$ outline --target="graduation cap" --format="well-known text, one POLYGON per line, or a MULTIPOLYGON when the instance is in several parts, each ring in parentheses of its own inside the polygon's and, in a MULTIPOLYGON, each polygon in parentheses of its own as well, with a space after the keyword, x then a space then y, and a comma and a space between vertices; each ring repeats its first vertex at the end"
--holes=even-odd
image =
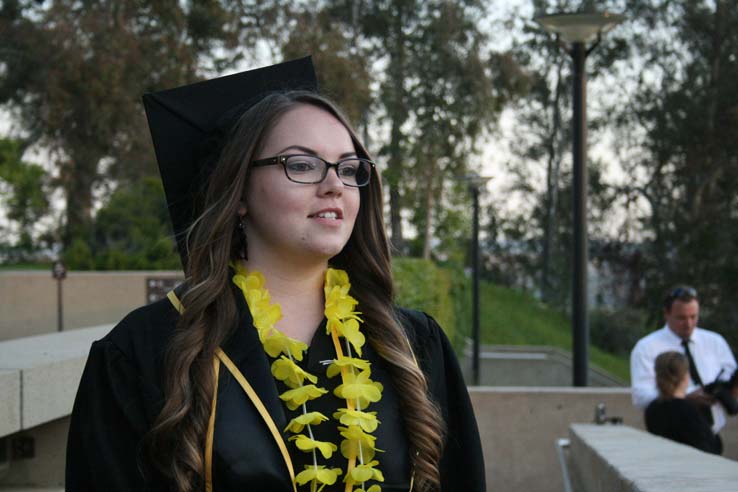
POLYGON ((224 143, 223 139, 244 112, 268 94, 276 91, 303 90, 317 91, 317 81, 311 58, 308 57, 162 91, 145 94, 143 98, 144 105, 176 239, 183 265, 186 269, 186 231, 195 218, 195 204, 199 193, 212 171, 213 161, 217 158, 224 143))

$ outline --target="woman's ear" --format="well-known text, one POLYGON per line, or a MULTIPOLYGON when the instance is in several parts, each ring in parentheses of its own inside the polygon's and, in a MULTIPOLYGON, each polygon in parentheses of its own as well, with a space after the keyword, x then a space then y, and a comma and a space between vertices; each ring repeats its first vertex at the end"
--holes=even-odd
POLYGON ((245 203, 242 201, 240 203, 239 201, 238 216, 242 218, 246 216, 247 210, 245 203))

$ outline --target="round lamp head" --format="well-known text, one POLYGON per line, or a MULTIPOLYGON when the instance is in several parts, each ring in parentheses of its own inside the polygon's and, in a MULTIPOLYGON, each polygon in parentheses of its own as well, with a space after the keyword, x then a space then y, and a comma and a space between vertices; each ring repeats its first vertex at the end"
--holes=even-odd
POLYGON ((539 24, 548 32, 559 35, 565 41, 571 43, 587 43, 595 40, 600 35, 604 34, 625 20, 625 16, 606 12, 600 13, 559 13, 539 16, 533 19, 539 24))

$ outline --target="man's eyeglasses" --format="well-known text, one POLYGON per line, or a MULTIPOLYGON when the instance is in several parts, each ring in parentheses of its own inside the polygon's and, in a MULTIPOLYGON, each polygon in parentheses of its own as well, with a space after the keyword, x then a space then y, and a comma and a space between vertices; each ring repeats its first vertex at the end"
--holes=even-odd
POLYGON ((665 299, 664 302, 664 307, 667 311, 670 310, 674 302, 678 300, 682 302, 689 302, 693 300, 698 300, 698 295, 697 291, 693 288, 688 286, 680 286, 673 289, 665 299))
POLYGON ((362 187, 367 185, 370 181, 372 170, 375 165, 372 161, 366 159, 353 157, 342 159, 334 163, 329 162, 315 155, 293 154, 289 155, 283 155, 252 161, 251 165, 256 167, 282 164, 286 177, 291 181, 303 184, 314 184, 322 182, 326 177, 329 168, 335 168, 337 175, 344 185, 355 187, 362 187))
POLYGON ((690 298, 697 298, 698 296, 697 292, 694 288, 686 286, 681 287, 677 287, 670 293, 669 297, 673 299, 690 298))

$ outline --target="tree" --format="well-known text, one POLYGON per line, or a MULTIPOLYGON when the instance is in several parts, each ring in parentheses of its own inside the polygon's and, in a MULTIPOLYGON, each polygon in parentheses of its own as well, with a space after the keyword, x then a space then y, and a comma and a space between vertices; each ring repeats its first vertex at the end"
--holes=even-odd
POLYGON ((0 36, 3 40, 0 61, 3 76, 0 82, 0 103, 10 104, 28 132, 30 141, 39 143, 57 153, 58 178, 66 199, 66 221, 63 236, 64 245, 69 245, 74 237, 83 237, 91 221, 93 209, 93 189, 111 179, 127 182, 156 173, 140 99, 145 92, 192 82, 206 68, 221 70, 233 64, 240 54, 234 54, 233 47, 248 48, 267 33, 265 26, 280 14, 281 1, 227 3, 210 0, 187 2, 151 2, 98 0, 89 2, 66 0, 43 2, 10 0, 0 7, 0 36))
POLYGON ((14 249, 21 255, 14 260, 23 260, 25 256, 36 249, 35 238, 39 232, 36 227, 39 220, 47 214, 49 210, 48 186, 46 173, 41 166, 22 161, 23 149, 20 140, 0 139, 0 187, 5 188, 2 194, 4 199, 2 204, 7 211, 7 218, 17 224, 17 239, 14 249))
MULTIPOLYGON (((423 258, 430 259, 434 219, 438 216, 439 208, 453 207, 454 199, 446 196, 459 188, 448 184, 454 177, 465 175, 471 167, 471 159, 477 148, 477 139, 494 121, 504 102, 493 92, 488 63, 481 48, 485 38, 476 24, 485 11, 478 2, 441 2, 436 6, 437 12, 424 22, 410 65, 415 78, 412 82, 409 99, 413 124, 411 135, 412 174, 422 179, 411 180, 415 197, 415 224, 422 238, 423 258)), ((463 202, 457 201, 457 209, 463 202)))
POLYGON ((289 36, 282 48, 283 58, 288 59, 304 56, 306 52, 311 54, 315 65, 321 93, 326 95, 336 102, 345 112, 350 121, 358 125, 366 131, 369 110, 372 100, 370 85, 372 78, 370 72, 371 61, 367 50, 359 44, 359 35, 345 13, 333 11, 329 8, 320 9, 310 3, 305 9, 292 14, 293 18, 290 22, 289 36), (298 28, 298 26, 309 26, 309 28, 298 28))
POLYGON ((88 239, 76 238, 65 254, 65 260, 71 269, 123 270, 160 269, 181 269, 180 261, 174 242, 166 203, 161 182, 158 178, 149 177, 141 180, 132 185, 119 188, 113 192, 107 204, 97 213, 88 239))
POLYGON ((738 343, 738 308, 733 300, 738 274, 738 261, 734 250, 738 240, 738 115, 738 60, 735 55, 738 51, 738 3, 724 0, 667 2, 652 0, 645 2, 629 2, 633 20, 630 33, 640 66, 647 67, 647 73, 637 76, 632 98, 626 107, 612 108, 619 124, 619 137, 625 144, 622 154, 635 180, 622 187, 622 192, 645 198, 648 207, 636 217, 644 232, 644 277, 647 295, 645 303, 654 322, 660 317, 660 303, 666 290, 676 283, 691 283, 699 289, 705 321, 722 330, 732 344, 738 343))

